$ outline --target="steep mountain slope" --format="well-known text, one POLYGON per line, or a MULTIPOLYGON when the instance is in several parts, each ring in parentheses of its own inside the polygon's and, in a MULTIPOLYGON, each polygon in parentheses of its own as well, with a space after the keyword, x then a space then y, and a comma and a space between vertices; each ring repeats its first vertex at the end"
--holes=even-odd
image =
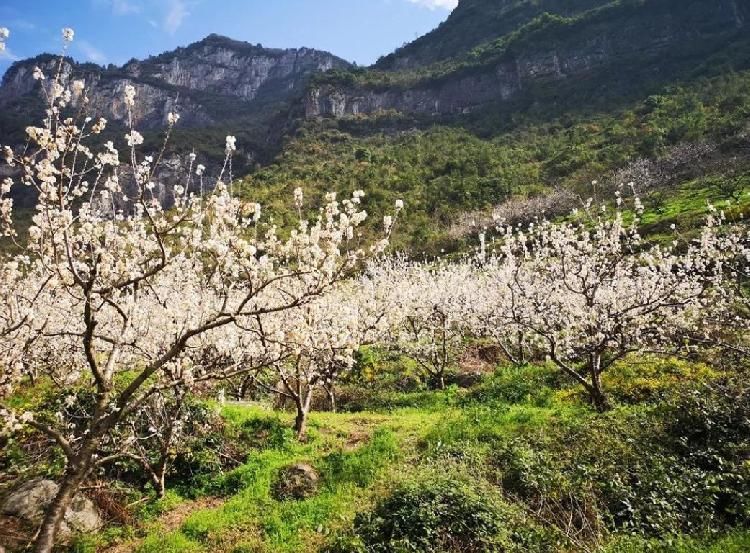
MULTIPOLYGON (((436 38, 425 37, 396 54, 392 66, 406 65, 407 69, 396 71, 365 70, 334 73, 316 80, 306 99, 307 117, 369 114, 386 110, 433 115, 460 114, 470 112, 489 104, 519 101, 525 104, 548 100, 552 88, 554 100, 579 102, 586 97, 613 98, 644 91, 689 73, 716 52, 742 51, 731 56, 738 69, 748 66, 750 0, 614 0, 607 2, 527 2, 500 2, 501 6, 522 11, 527 17, 502 18, 495 37, 469 52, 425 67, 397 60, 441 59, 443 53, 432 56, 430 44, 439 44, 442 37, 487 36, 485 11, 491 21, 498 6, 483 8, 489 3, 472 1, 460 4, 454 25, 451 18, 436 32, 436 38), (547 13, 531 18, 548 4, 552 7, 567 6, 570 16, 547 13), (478 29, 476 33, 468 33, 471 27, 478 29), (414 50, 414 59, 407 53, 414 50)), ((517 111, 519 107, 511 102, 505 109, 517 111)))
POLYGON ((523 0, 460 0, 457 7, 446 20, 436 29, 399 49, 395 52, 379 59, 374 67, 384 70, 394 70, 413 69, 465 55, 471 50, 485 42, 507 35, 545 12, 552 14, 571 17, 583 11, 606 4, 610 0, 538 0, 534 2, 523 0))
MULTIPOLYGON (((279 116, 302 92, 312 74, 334 68, 344 69, 350 66, 347 62, 328 53, 311 49, 269 49, 212 34, 200 42, 141 61, 132 60, 122 67, 101 67, 91 64, 78 64, 67 58, 61 68, 64 82, 72 78, 84 78, 90 102, 89 111, 116 123, 124 120, 126 113, 123 97, 124 86, 131 84, 136 88, 138 100, 133 122, 138 128, 156 130, 166 126, 167 113, 174 111, 181 114, 180 128, 238 128, 251 118, 259 129, 257 141, 263 141, 263 132, 268 130, 268 120, 279 116)), ((41 85, 33 79, 33 68, 38 65, 47 75, 53 75, 57 69, 57 58, 49 54, 15 63, 4 76, 0 93, 0 131, 4 137, 16 137, 23 128, 18 121, 31 112, 38 111, 41 85)))
MULTIPOLYGON (((84 76, 93 87, 92 104, 115 123, 122 118, 122 87, 131 82, 139 89, 138 125, 147 128, 145 152, 159 148, 158 133, 169 111, 178 108, 182 117, 158 194, 169 204, 169 183, 185 174, 187 153, 194 150, 211 165, 219 165, 225 133, 237 135, 241 151, 235 160, 235 175, 247 175, 242 193, 281 220, 293 215, 286 202, 296 186, 302 187, 311 210, 327 190, 347 195, 357 188, 369 193, 364 205, 373 216, 367 232, 380 233, 380 217, 391 210, 396 197, 408 201, 395 241, 398 247, 429 254, 465 248, 475 239, 477 230, 491 224, 493 211, 523 222, 543 214, 561 214, 589 196, 608 199, 617 186, 634 179, 644 197, 655 234, 664 231, 666 223, 697 221, 708 201, 734 201, 734 213, 748 212, 750 133, 750 0, 462 0, 453 14, 436 30, 367 69, 352 68, 342 60, 315 50, 271 50, 213 35, 196 44, 140 62, 135 60, 118 69, 66 63, 64 73, 84 76)), ((6 138, 16 132, 20 140, 30 112, 42 108, 37 85, 29 76, 34 64, 53 70, 51 56, 14 64, 0 91, 0 132, 6 138)), ((116 124, 109 137, 123 141, 116 124)))
MULTIPOLYGON (((556 5, 582 9, 571 17, 532 14, 546 2, 486 2, 464 0, 443 26, 394 55, 417 52, 411 60, 439 59, 429 45, 438 45, 443 37, 471 37, 487 32, 484 25, 497 9, 527 9, 517 28, 497 26, 499 35, 463 55, 410 69, 384 70, 382 62, 375 68, 333 72, 315 77, 306 97, 307 124, 288 143, 275 163, 247 177, 247 197, 259 197, 281 217, 286 213, 278 192, 301 185, 312 204, 328 189, 344 194, 361 187, 369 194, 364 203, 369 213, 387 213, 397 197, 408 203, 394 242, 413 253, 463 250, 475 240, 479 230, 493 225, 493 214, 520 223, 545 215, 563 215, 590 196, 607 202, 616 190, 632 181, 646 205, 650 232, 667 240, 671 223, 691 228, 705 213, 707 202, 732 203, 728 210, 737 215, 750 211, 750 141, 750 0, 629 0, 602 2, 591 10, 584 3, 562 2, 556 5)), ((379 218, 370 222, 371 232, 380 232, 379 218)))

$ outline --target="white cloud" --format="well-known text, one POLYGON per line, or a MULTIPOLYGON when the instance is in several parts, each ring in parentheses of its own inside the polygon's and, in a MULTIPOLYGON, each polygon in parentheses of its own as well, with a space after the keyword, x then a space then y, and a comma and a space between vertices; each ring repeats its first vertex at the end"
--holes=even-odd
POLYGON ((115 15, 121 15, 136 14, 142 12, 142 7, 135 3, 128 0, 111 0, 112 10, 115 15))
POLYGON ((452 10, 456 8, 458 4, 458 0, 407 0, 410 2, 427 8, 431 10, 441 9, 448 10, 452 10))
POLYGON ((93 62, 99 64, 103 64, 107 62, 107 56, 88 42, 84 40, 77 40, 75 43, 76 47, 83 55, 87 61, 93 62))
POLYGON ((38 28, 34 23, 23 19, 15 19, 11 21, 7 26, 14 31, 25 31, 29 32, 34 31, 38 28))
POLYGON ((133 15, 141 13, 143 8, 141 4, 133 0, 92 0, 93 5, 96 7, 111 9, 112 14, 118 16, 133 15))
POLYGON ((186 4, 183 0, 169 0, 168 4, 168 8, 163 21, 163 29, 170 34, 174 34, 181 26, 185 19, 189 15, 186 4))
POLYGON ((8 61, 12 62, 19 61, 21 58, 14 54, 10 48, 6 46, 4 49, 0 50, 0 61, 8 61))
POLYGON ((90 0, 93 6, 98 8, 109 9, 114 16, 139 16, 150 25, 172 35, 178 31, 190 14, 189 9, 198 0, 90 0))

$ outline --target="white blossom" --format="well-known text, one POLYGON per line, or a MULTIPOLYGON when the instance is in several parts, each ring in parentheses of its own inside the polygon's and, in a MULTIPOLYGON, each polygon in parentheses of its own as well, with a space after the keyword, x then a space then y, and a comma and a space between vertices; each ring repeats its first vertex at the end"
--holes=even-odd
POLYGON ((135 104, 136 88, 129 84, 124 87, 124 99, 125 103, 128 108, 132 108, 135 104))
POLYGON ((130 147, 141 145, 143 144, 144 140, 143 136, 136 130, 132 130, 127 134, 125 136, 128 146, 132 146, 130 147))

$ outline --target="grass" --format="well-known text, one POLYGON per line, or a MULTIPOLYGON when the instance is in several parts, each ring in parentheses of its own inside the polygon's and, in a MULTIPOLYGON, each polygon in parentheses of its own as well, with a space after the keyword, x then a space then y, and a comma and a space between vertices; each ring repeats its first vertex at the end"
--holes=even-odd
POLYGON ((301 551, 315 543, 321 544, 327 535, 351 521, 356 513, 366 507, 390 478, 391 471, 405 458, 401 447, 413 447, 413 439, 425 422, 425 416, 420 417, 410 414, 385 418, 377 414, 316 414, 311 419, 310 439, 305 443, 297 443, 290 432, 288 440, 285 431, 292 421, 288 415, 271 413, 261 408, 250 406, 228 406, 223 411, 224 418, 239 432, 249 429, 282 430, 269 433, 273 447, 251 454, 247 463, 219 478, 216 489, 232 494, 224 504, 215 508, 197 511, 186 518, 178 528, 165 534, 159 526, 152 528, 137 551, 142 552, 179 550, 181 546, 187 551, 257 551, 288 552, 301 551), (315 466, 322 476, 322 485, 319 494, 305 500, 278 501, 272 497, 271 489, 279 469, 298 462, 306 462, 315 466))
POLYGON ((616 541, 607 548, 606 553, 744 553, 750 550, 750 530, 732 532, 728 535, 703 538, 678 537, 662 540, 646 540, 639 538, 626 538, 616 541))
MULTIPOLYGON (((141 536, 128 551, 169 553, 173 551, 231 553, 321 551, 351 533, 357 514, 370 511, 394 490, 409 483, 459 478, 498 494, 498 500, 516 513, 517 521, 527 516, 518 503, 509 503, 498 486, 498 451, 530 436, 545 436, 554 441, 554 428, 572 428, 590 419, 606 425, 586 404, 578 390, 549 365, 499 369, 466 391, 451 387, 446 391, 378 394, 370 409, 356 412, 311 414, 309 439, 302 443, 293 438, 291 413, 273 411, 260 404, 232 404, 220 408, 230 436, 250 448, 246 463, 216 478, 205 492, 219 499, 190 501, 173 494, 141 511, 141 536), (276 500, 271 490, 281 469, 299 461, 312 464, 321 476, 319 492, 305 500, 276 500)), ((687 380, 704 381, 719 377, 709 366, 681 361, 641 358, 622 361, 608 376, 607 385, 620 405, 608 416, 624 422, 637 413, 653 409, 652 399, 687 380)), ((750 551, 750 532, 738 530, 707 537, 680 536, 656 539, 617 534, 605 540, 601 553, 714 553, 750 551)), ((564 551, 555 547, 533 551, 564 551)))

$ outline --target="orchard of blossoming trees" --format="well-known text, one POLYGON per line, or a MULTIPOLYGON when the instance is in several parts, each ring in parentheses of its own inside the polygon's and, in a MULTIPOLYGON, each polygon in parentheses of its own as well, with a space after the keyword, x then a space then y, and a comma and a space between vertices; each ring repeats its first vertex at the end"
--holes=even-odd
MULTIPOLYGON (((224 169, 209 194, 202 196, 204 166, 197 166, 175 190, 175 205, 166 211, 153 195, 155 170, 162 155, 139 157, 143 137, 130 125, 123 157, 111 141, 98 152, 88 146, 108 123, 88 116, 85 83, 35 71, 48 96, 48 111, 41 127, 28 126, 28 144, 22 151, 4 147, 4 158, 18 176, 1 184, 0 217, 3 235, 18 242, 16 253, 5 255, 0 266, 0 411, 5 434, 29 427, 45 435, 63 452, 67 465, 36 539, 36 552, 51 552, 67 506, 84 482, 106 464, 127 458, 141 464, 159 494, 163 494, 171 444, 179 440, 186 423, 185 396, 212 381, 249 380, 294 403, 298 437, 304 437, 314 392, 325 389, 335 407, 335 382, 353 366, 356 352, 364 344, 379 344, 413 358, 437 388, 445 386, 445 371, 456 363, 467 339, 480 338, 496 343, 511 363, 548 360, 583 387, 598 410, 609 408, 601 374, 622 356, 638 351, 671 352, 706 346, 748 355, 750 240, 746 226, 726 223, 720 213, 710 213, 699 239, 652 247, 638 235, 638 211, 629 223, 620 211, 584 209, 560 224, 542 220, 523 229, 499 226, 490 246, 483 235, 480 254, 460 261, 420 264, 383 256, 388 236, 373 245, 362 244, 357 228, 365 219, 359 190, 343 201, 330 194, 314 220, 302 219, 303 194, 299 189, 291 199, 300 216, 296 227, 282 230, 262 218, 262 206, 241 201, 229 192, 234 137, 227 137, 224 169), (55 416, 12 410, 8 401, 20 383, 41 379, 54 388, 55 416), (39 197, 28 237, 20 240, 9 195, 12 186, 32 187, 39 197), (121 182, 127 172, 135 177, 138 193, 128 196, 121 182)), ((136 89, 126 87, 123 100, 130 111, 137 105, 136 89)), ((384 225, 389 233, 396 221, 386 214, 384 225)), ((170 114, 167 139, 179 116, 170 114)), ((70 43, 74 33, 66 28, 63 38, 70 43)))

